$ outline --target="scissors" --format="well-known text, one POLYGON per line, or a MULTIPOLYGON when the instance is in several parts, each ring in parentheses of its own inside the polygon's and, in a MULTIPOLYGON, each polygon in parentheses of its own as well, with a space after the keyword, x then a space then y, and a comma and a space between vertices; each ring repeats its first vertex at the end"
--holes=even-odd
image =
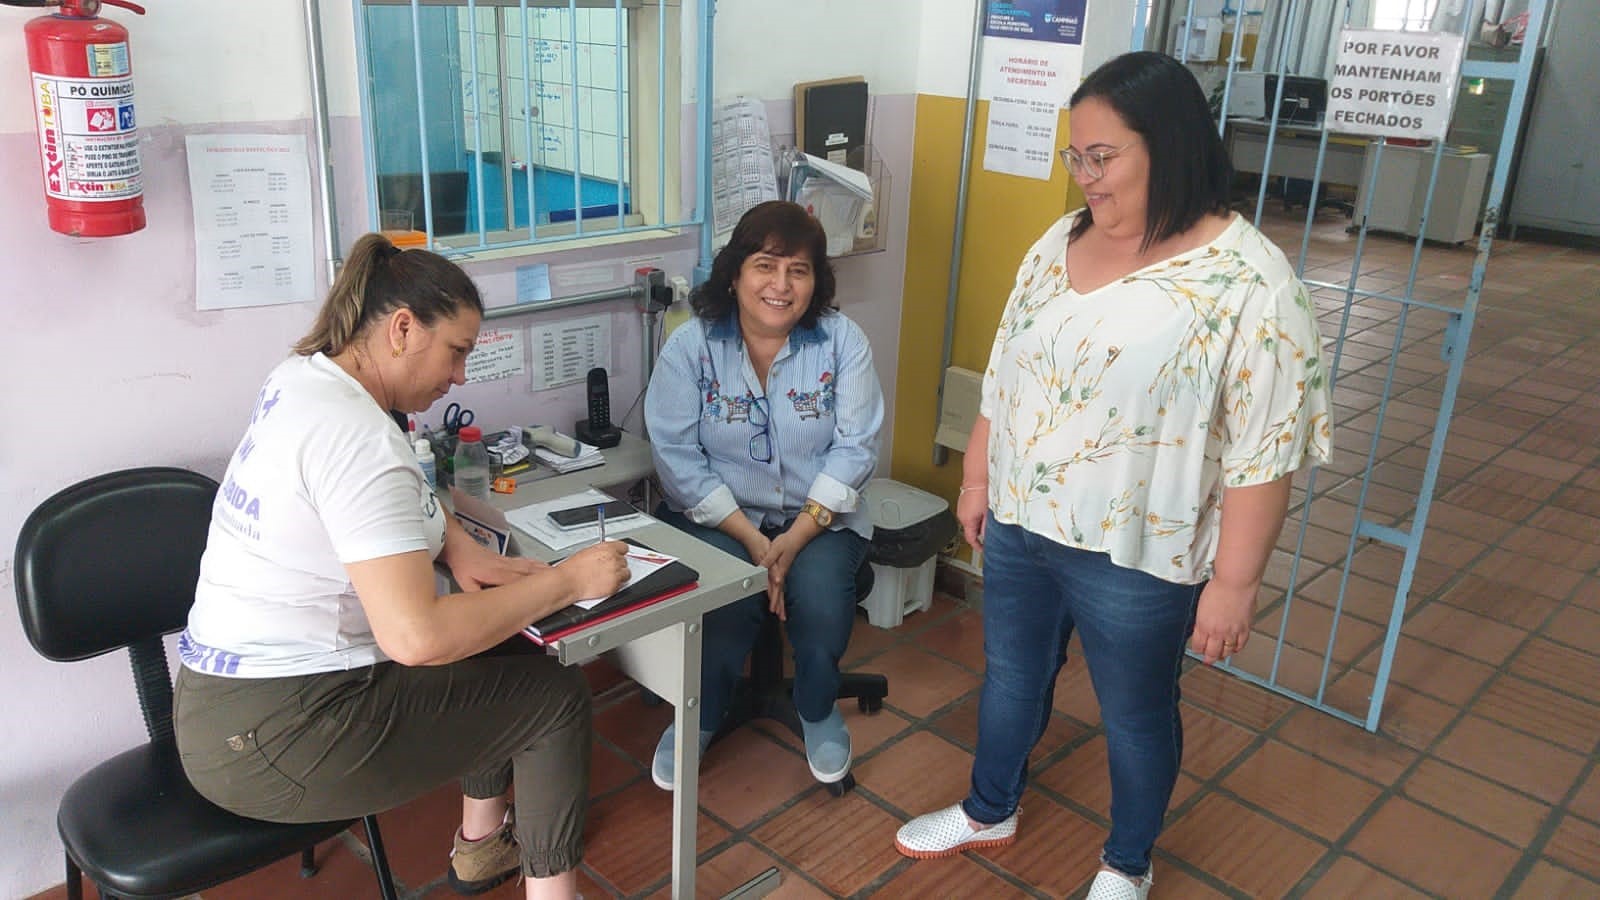
POLYGON ((451 402, 446 407, 443 416, 443 426, 446 431, 451 434, 457 433, 461 427, 472 425, 475 418, 474 413, 469 409, 463 408, 459 402, 451 402))

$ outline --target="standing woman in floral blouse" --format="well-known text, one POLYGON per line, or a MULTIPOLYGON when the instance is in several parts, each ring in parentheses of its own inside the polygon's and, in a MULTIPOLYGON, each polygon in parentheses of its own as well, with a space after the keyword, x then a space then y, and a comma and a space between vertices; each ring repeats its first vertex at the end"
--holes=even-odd
POLYGON ((1089 899, 1143 900, 1152 885, 1150 858, 1179 770, 1182 748, 1178 682, 1186 646, 1210 663, 1238 652, 1248 640, 1261 578, 1285 516, 1293 471, 1330 456, 1329 395, 1312 303, 1282 252, 1227 206, 1231 167, 1198 83, 1184 66, 1161 53, 1135 52, 1113 59, 1089 75, 1070 100, 1071 145, 1060 153, 1088 203, 1051 226, 1026 254, 1000 323, 985 375, 980 414, 968 445, 957 512, 968 542, 983 550, 986 669, 970 792, 964 802, 914 819, 899 830, 896 844, 905 856, 928 858, 1014 841, 1030 752, 1045 730, 1070 634, 1078 632, 1106 730, 1112 792, 1111 829, 1089 899))

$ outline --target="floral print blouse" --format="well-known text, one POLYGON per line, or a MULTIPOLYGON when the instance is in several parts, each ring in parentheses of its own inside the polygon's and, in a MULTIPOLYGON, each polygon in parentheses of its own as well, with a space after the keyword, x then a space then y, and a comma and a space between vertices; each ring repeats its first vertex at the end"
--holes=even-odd
POLYGON ((1068 546, 1108 553, 1113 562, 1180 584, 1207 580, 1218 542, 1224 488, 1267 483, 1331 455, 1330 390, 1312 303, 1283 253, 1238 215, 1212 242, 1143 268, 1086 294, 1071 288, 1064 261, 1074 212, 1053 225, 1026 254, 1001 319, 985 374, 980 411, 991 423, 988 456, 990 508, 998 522, 1014 524, 1068 546))

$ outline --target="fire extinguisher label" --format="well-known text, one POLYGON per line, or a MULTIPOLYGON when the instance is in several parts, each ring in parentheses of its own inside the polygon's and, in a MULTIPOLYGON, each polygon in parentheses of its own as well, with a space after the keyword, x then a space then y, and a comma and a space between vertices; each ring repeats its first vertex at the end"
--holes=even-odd
POLYGON ((100 44, 86 44, 87 60, 87 69, 91 77, 98 78, 124 77, 130 74, 130 67, 128 47, 126 43, 100 44))
MULTIPOLYGON (((80 201, 117 200, 138 196, 143 193, 132 77, 80 79, 33 73, 35 104, 47 194, 55 198, 80 201)), ((122 48, 126 61, 126 45, 109 45, 122 48)))

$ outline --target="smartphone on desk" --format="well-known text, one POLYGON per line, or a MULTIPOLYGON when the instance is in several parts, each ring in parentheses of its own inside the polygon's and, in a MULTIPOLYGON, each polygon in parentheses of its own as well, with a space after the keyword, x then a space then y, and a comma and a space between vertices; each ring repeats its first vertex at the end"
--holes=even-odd
POLYGON ((621 500, 613 500, 603 503, 592 503, 549 512, 548 516, 555 525, 564 529, 570 529, 593 525, 597 522, 599 510, 603 507, 608 522, 638 515, 640 513, 626 502, 621 500))

